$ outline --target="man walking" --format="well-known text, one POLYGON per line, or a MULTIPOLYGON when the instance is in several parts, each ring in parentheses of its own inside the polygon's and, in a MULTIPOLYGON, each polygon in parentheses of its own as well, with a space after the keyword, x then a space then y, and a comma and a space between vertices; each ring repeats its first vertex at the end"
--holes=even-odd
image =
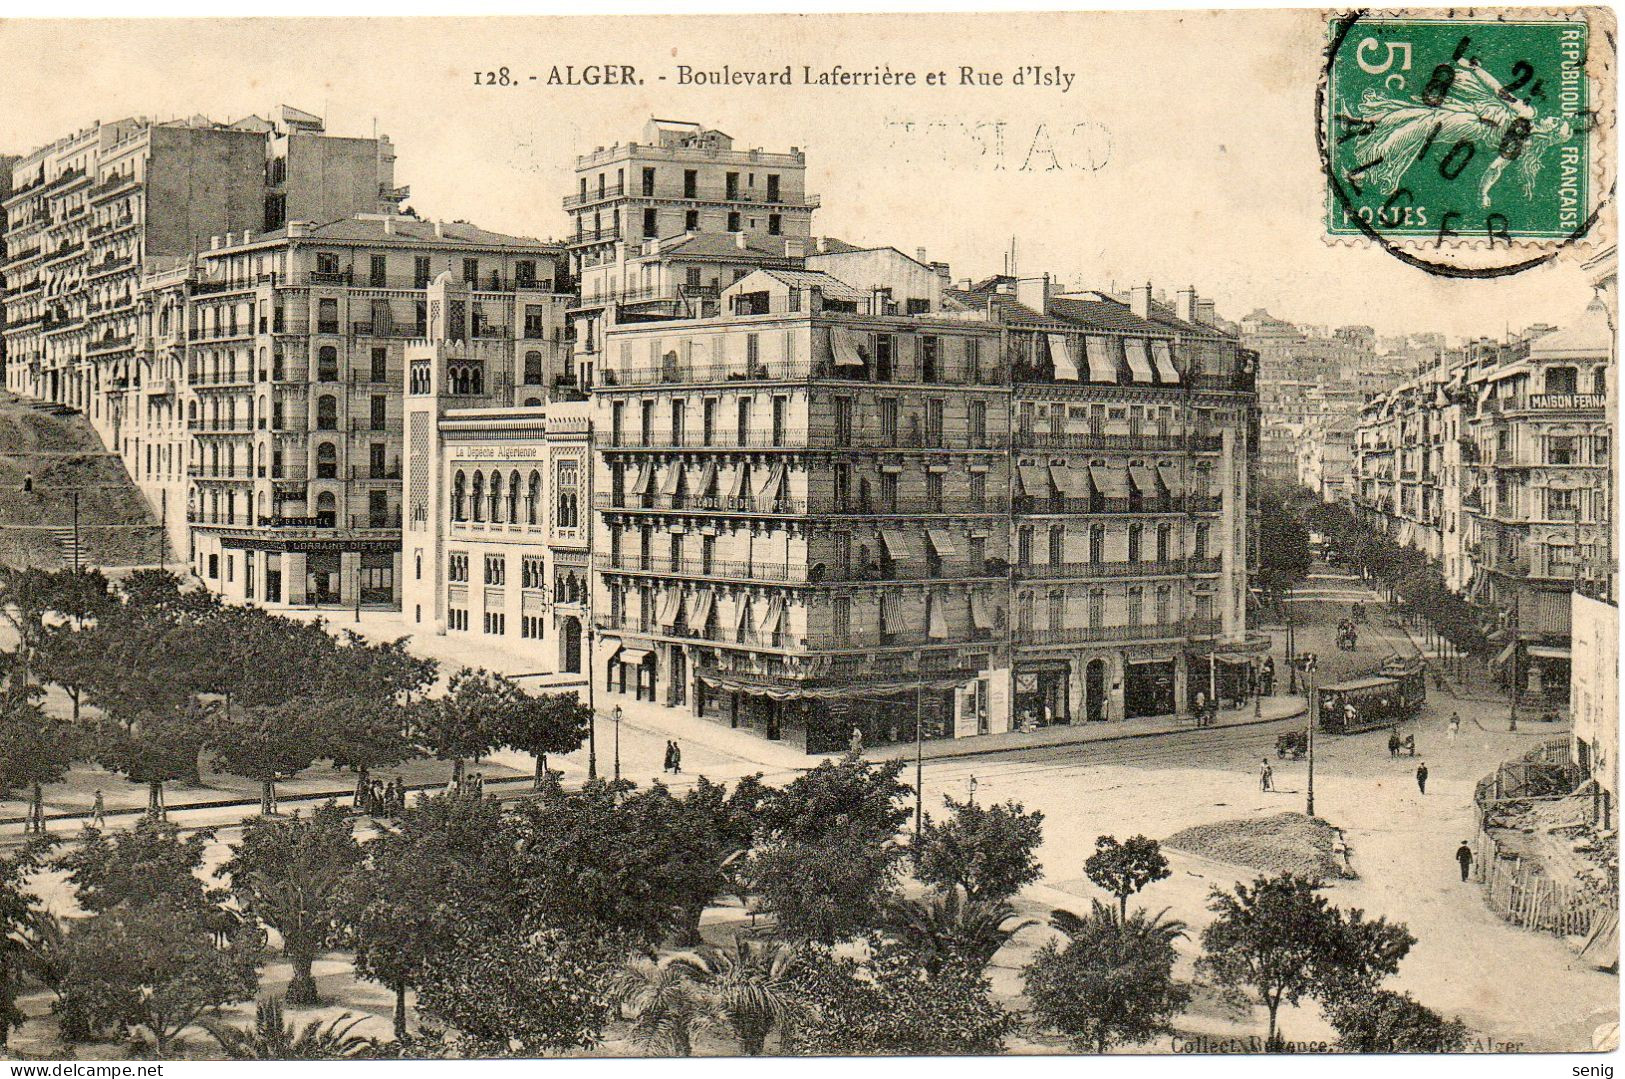
POLYGON ((1473 854, 1467 841, 1463 840, 1455 854, 1456 859, 1459 863, 1462 882, 1468 881, 1470 871, 1473 861, 1473 854))
POLYGON ((105 813, 105 802, 102 790, 96 789, 92 813, 92 825, 98 829, 105 829, 106 824, 105 813))
POLYGON ((1261 767, 1260 771, 1261 789, 1262 792, 1270 792, 1273 790, 1272 781, 1272 768, 1267 758, 1261 758, 1261 767))
POLYGON ((671 752, 672 770, 673 774, 681 774, 681 750, 679 745, 674 739, 671 744, 672 747, 671 752))
POLYGON ((1447 736, 1449 741, 1453 744, 1456 740, 1461 724, 1459 713, 1453 711, 1449 719, 1447 736))
POLYGON ((1426 763, 1422 762, 1418 767, 1416 771, 1416 779, 1420 794, 1425 795, 1426 785, 1429 773, 1426 763))

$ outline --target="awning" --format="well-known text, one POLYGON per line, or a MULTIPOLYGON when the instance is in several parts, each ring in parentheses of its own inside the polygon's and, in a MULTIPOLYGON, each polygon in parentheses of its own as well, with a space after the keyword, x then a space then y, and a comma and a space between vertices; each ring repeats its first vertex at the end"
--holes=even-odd
POLYGON ((1158 465, 1157 474, 1172 498, 1179 498, 1183 492, 1183 485, 1177 462, 1163 462, 1158 465))
POLYGON ((1140 338, 1133 337, 1124 339, 1125 355, 1135 382, 1153 383, 1155 381, 1147 354, 1145 341, 1140 338))
POLYGON ((679 463, 673 462, 668 466, 659 492, 664 496, 671 497, 677 494, 681 485, 683 466, 679 463))
POLYGON ((928 619, 928 637, 935 640, 947 639, 948 634, 944 600, 941 596, 930 593, 927 597, 928 619))
POLYGON ((1519 643, 1515 640, 1506 645, 1504 649, 1492 660, 1490 665, 1492 669, 1504 666, 1512 657, 1519 643))
POLYGON ((635 666, 641 665, 652 653, 648 649, 634 648, 623 648, 616 657, 623 664, 635 666))
POLYGON ((734 622, 734 635, 736 639, 742 636, 745 631, 749 626, 749 619, 751 604, 749 599, 740 599, 736 604, 734 622))
POLYGON ((1160 496, 1160 491, 1150 469, 1140 465, 1130 465, 1127 470, 1133 486, 1138 489, 1142 496, 1154 498, 1160 496))
POLYGON ((831 348, 834 364, 838 366, 848 366, 863 367, 865 363, 862 354, 862 342, 860 336, 849 327, 838 326, 831 329, 831 348))
POLYGON ((1089 471, 1093 484, 1103 497, 1129 498, 1130 494, 1126 470, 1118 467, 1099 465, 1090 465, 1089 471))
POLYGON ((1048 340, 1050 355, 1054 371, 1054 376, 1057 380, 1078 381, 1080 376, 1070 344, 1065 334, 1046 334, 1048 340))
POLYGON ((882 626, 889 631, 894 631, 901 627, 903 621, 901 607, 901 595, 894 592, 883 592, 880 596, 880 610, 882 626))
POLYGON ((926 528, 926 534, 931 546, 941 559, 951 559, 957 557, 957 552, 951 536, 944 528, 926 528))
POLYGON ((991 631, 994 627, 994 619, 989 603, 989 598, 986 594, 979 592, 973 592, 970 597, 970 607, 973 626, 978 630, 991 631))
POLYGON ((1020 464, 1016 470, 1022 491, 1026 496, 1034 498, 1049 498, 1050 486, 1049 470, 1045 465, 1033 464, 1020 464))
POLYGON ((711 617, 715 604, 715 594, 709 588, 701 592, 689 624, 694 630, 703 632, 711 617))
POLYGON ((1085 499, 1089 498, 1089 475, 1087 469, 1072 469, 1063 464, 1051 464, 1049 470, 1051 481, 1064 498, 1085 499))
POLYGON ((663 627, 668 627, 675 623, 681 607, 682 597, 680 592, 676 590, 669 590, 663 596, 657 616, 657 623, 663 627))
POLYGON ((766 478, 758 489, 758 496, 761 501, 770 503, 778 498, 783 482, 786 470, 783 462, 775 462, 770 468, 766 478))
POLYGON ((769 598, 766 611, 759 626, 759 633, 765 638, 770 637, 779 630, 785 611, 785 604, 783 599, 779 597, 769 598))
POLYGON ((892 560, 917 563, 924 563, 923 551, 915 537, 908 533, 894 529, 881 529, 880 534, 881 540, 892 560))
POLYGON ((717 472, 716 463, 708 461, 704 464, 698 486, 693 493, 702 497, 709 496, 715 485, 717 472))
POLYGON ((1177 370, 1172 361, 1170 345, 1166 340, 1152 340, 1151 345, 1152 355, 1154 360, 1157 373, 1161 381, 1166 384, 1178 384, 1180 380, 1177 370))
POLYGON ((1115 383, 1117 379, 1117 367, 1112 355, 1110 339, 1096 336, 1086 337, 1086 351, 1090 381, 1115 383))
POLYGON ((740 498, 748 475, 749 466, 742 464, 734 470, 727 493, 725 497, 731 502, 740 498))
POLYGON ((621 638, 612 636, 599 637, 599 643, 603 647, 607 654, 608 658, 614 658, 622 649, 623 643, 621 638))
POLYGON ((641 464, 629 492, 637 495, 646 494, 653 478, 653 468, 647 464, 641 464))
POLYGON ((1540 658, 1569 660, 1571 656, 1571 650, 1565 647, 1544 645, 1528 645, 1525 652, 1531 657, 1540 658))

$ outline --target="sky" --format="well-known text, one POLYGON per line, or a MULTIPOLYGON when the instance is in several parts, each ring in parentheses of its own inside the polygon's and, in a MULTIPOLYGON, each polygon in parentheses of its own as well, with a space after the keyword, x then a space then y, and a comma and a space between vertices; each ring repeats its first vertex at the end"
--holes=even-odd
POLYGON ((1429 331, 1470 337, 1572 318, 1592 298, 1587 276, 1573 257, 1502 280, 1462 281, 1431 276, 1363 243, 1327 244, 1321 225, 1325 193, 1313 126, 1323 22, 1314 10, 998 15, 636 17, 427 20, 0 21, 0 152, 22 152, 99 119, 204 115, 225 121, 287 103, 325 116, 330 134, 388 133, 398 150, 397 182, 411 185, 411 205, 425 217, 468 220, 499 231, 554 238, 568 231, 560 200, 573 188, 575 155, 637 138, 649 116, 695 121, 730 133, 737 147, 806 151, 809 190, 822 196, 813 231, 948 262, 956 279, 998 272, 1014 238, 1023 275, 1048 272, 1070 285, 1119 290, 1145 281, 1169 292, 1191 285, 1234 320, 1259 307, 1297 323, 1373 325, 1382 334, 1429 331), (791 71, 795 85, 766 87, 679 85, 679 68, 791 71), (803 86, 804 69, 914 72, 916 86, 803 86), (566 66, 632 65, 641 85, 548 86, 549 74, 566 66), (1071 78, 1070 86, 1010 84, 1024 66, 1071 78), (506 67, 516 86, 476 86, 474 74, 506 67), (961 85, 961 68, 1004 79, 1002 85, 961 85), (943 73, 946 85, 924 85, 929 73, 943 73))

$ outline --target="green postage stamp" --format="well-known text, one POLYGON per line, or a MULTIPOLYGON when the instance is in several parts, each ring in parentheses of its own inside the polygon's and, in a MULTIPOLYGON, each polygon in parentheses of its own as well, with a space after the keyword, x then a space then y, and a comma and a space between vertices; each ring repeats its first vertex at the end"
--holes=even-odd
POLYGON ((1322 159, 1327 181, 1327 226, 1330 236, 1362 236, 1409 249, 1500 244, 1504 251, 1524 241, 1575 241, 1590 229, 1593 211, 1593 91, 1588 73, 1593 30, 1582 13, 1548 16, 1504 10, 1414 16, 1348 15, 1331 21, 1322 92, 1322 159))

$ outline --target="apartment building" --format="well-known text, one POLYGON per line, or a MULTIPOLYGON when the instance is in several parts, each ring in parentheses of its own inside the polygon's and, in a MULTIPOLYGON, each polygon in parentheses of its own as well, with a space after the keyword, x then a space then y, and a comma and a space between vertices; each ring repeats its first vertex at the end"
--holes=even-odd
POLYGON ((545 672, 582 672, 587 638, 590 520, 589 458, 590 406, 584 401, 562 399, 514 406, 490 390, 507 361, 501 347, 460 332, 457 312, 473 302, 470 290, 447 275, 431 287, 427 339, 408 346, 406 489, 404 611, 417 632, 467 635, 526 648, 545 672))
POLYGON ((327 137, 319 118, 284 106, 269 119, 253 116, 225 124, 198 117, 163 122, 134 118, 95 124, 30 152, 11 167, 12 190, 4 201, 9 256, 5 268, 9 390, 81 408, 108 446, 130 460, 122 427, 129 406, 141 271, 149 259, 186 257, 210 236, 239 229, 273 229, 289 218, 324 221, 354 213, 393 209, 406 190, 394 186, 394 154, 387 137, 351 139, 327 137))
POLYGON ((1298 434, 1296 484, 1313 492, 1327 503, 1343 503, 1348 501, 1349 484, 1353 470, 1354 440, 1358 419, 1354 414, 1328 417, 1305 425, 1298 434))
POLYGON ((1045 279, 950 288, 945 270, 889 249, 827 253, 799 269, 759 269, 723 289, 715 316, 615 325, 594 387, 594 677, 605 692, 650 700, 825 752, 845 745, 854 727, 872 744, 1183 711, 1196 691, 1186 676, 1215 677, 1252 646, 1244 630, 1252 371, 1233 341, 1171 311, 1101 297, 1061 298, 1045 279))
POLYGON ((1613 335, 1600 301, 1563 328, 1538 327, 1503 345, 1476 341, 1438 370, 1404 385, 1364 408, 1356 436, 1355 512, 1372 527, 1438 561, 1448 585, 1483 607, 1495 633, 1505 644, 1496 665, 1513 663, 1530 693, 1565 694, 1568 676, 1571 592, 1596 590, 1611 579, 1613 335))
POLYGON ((277 230, 214 237, 184 284, 186 421, 190 439, 187 500, 191 562, 204 584, 230 598, 276 605, 398 605, 401 598, 402 411, 408 343, 427 336, 432 284, 443 274, 465 286, 445 315, 456 323, 453 340, 479 343, 489 357, 476 381, 460 388, 493 404, 537 407, 547 403, 554 377, 566 368, 565 295, 558 291, 565 252, 538 240, 390 214, 362 214, 323 224, 292 221, 277 230))
POLYGON ((6 308, 3 299, 6 294, 9 256, 7 242, 7 216, 6 205, 11 190, 13 169, 20 158, 16 155, 0 154, 0 385, 11 390, 12 382, 8 364, 8 338, 5 332, 6 318, 6 308))

